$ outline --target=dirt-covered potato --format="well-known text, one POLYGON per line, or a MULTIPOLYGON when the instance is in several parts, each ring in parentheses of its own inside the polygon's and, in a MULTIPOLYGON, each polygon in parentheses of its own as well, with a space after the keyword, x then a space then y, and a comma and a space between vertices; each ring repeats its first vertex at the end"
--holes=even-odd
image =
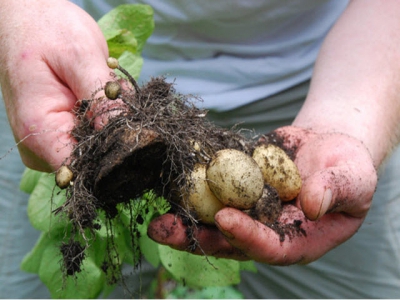
POLYGON ((190 177, 190 181, 188 201, 191 209, 193 209, 196 213, 196 217, 202 222, 208 224, 214 224, 214 217, 217 212, 225 206, 216 198, 216 197, 212 192, 209 187, 207 183, 206 176, 206 165, 200 164, 196 164, 192 173, 190 177))
POLYGON ((255 148, 253 154, 253 158, 257 163, 261 169, 266 184, 270 185, 276 189, 281 200, 284 201, 289 201, 294 199, 299 193, 302 185, 302 181, 297 167, 287 154, 280 148, 272 144, 267 145, 261 145, 255 148))
POLYGON ((213 158, 209 163, 206 171, 206 175, 209 187, 215 195, 224 205, 241 209, 247 209, 253 207, 258 199, 260 198, 263 192, 264 182, 262 174, 260 169, 256 162, 251 157, 240 151, 232 149, 225 149, 216 152, 215 156, 213 158))

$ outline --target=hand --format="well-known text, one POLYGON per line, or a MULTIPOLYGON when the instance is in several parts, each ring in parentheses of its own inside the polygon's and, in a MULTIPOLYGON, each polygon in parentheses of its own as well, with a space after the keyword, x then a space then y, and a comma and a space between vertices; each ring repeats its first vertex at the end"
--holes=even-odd
MULTIPOLYGON (((290 238, 286 236, 284 241, 271 229, 234 208, 226 208, 218 212, 215 217, 217 227, 200 226, 194 234, 200 245, 193 253, 242 260, 251 259, 269 264, 284 265, 299 263, 308 263, 317 259, 352 236, 361 225, 369 209, 377 182, 377 176, 371 156, 365 146, 355 138, 339 133, 317 133, 294 127, 282 127, 275 132, 285 140, 285 146, 295 150, 296 156, 295 160, 303 180, 303 186, 295 203, 284 206, 284 211, 279 220, 283 223, 291 223, 295 220, 300 220, 305 234, 300 232, 290 238)), ((181 220, 170 214, 166 214, 154 220, 150 225, 148 231, 149 236, 156 241, 180 250, 188 250, 189 240, 181 220)))
POLYGON ((70 154, 74 142, 69 133, 74 126, 75 118, 73 111, 77 100, 89 97, 94 90, 110 79, 110 70, 105 63, 108 56, 107 44, 96 22, 87 14, 69 1, 22 0, 20 1, 1 1, 0 6, 0 44, 1 48, 0 63, 0 81, 9 119, 16 141, 22 141, 18 145, 22 160, 28 167, 43 171, 51 171, 58 168, 70 154))

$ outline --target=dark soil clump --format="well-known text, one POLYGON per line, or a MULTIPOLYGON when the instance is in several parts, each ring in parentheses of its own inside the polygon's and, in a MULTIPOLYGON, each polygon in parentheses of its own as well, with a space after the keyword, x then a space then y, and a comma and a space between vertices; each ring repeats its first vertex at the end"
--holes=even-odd
POLYGON ((73 275, 77 273, 81 272, 81 264, 85 257, 85 253, 84 252, 85 248, 78 242, 71 240, 67 243, 63 243, 60 248, 61 252, 63 256, 63 267, 67 275, 73 275))

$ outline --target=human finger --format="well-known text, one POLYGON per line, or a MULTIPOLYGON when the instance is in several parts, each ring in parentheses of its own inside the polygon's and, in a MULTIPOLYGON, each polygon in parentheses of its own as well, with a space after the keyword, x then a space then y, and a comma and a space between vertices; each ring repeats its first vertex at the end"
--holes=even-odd
POLYGON ((216 220, 219 228, 231 245, 238 249, 247 256, 257 261, 274 265, 282 265, 301 264, 308 263, 317 259, 323 255, 328 251, 351 237, 357 231, 363 220, 339 213, 335 213, 324 215, 320 220, 314 221, 307 220, 301 210, 292 205, 286 205, 285 210, 280 219, 281 224, 298 224, 298 230, 284 236, 284 238, 274 230, 252 219, 245 214, 231 208, 224 209, 216 215, 216 220))
POLYGON ((150 223, 148 230, 148 236, 158 243, 169 246, 178 250, 192 252, 190 253, 201 255, 209 255, 224 258, 230 258, 240 260, 249 260, 250 258, 245 255, 239 250, 233 247, 232 246, 215 226, 209 226, 201 224, 195 227, 189 227, 183 224, 182 220, 178 217, 172 214, 166 214, 157 218, 150 223))

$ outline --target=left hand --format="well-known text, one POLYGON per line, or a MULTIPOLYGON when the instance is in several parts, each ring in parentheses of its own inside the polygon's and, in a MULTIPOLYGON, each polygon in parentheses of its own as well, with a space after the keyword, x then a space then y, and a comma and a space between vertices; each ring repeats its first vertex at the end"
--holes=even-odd
MULTIPOLYGON (((76 116, 73 110, 78 107, 77 99, 88 99, 94 90, 112 78, 110 71, 106 64, 108 53, 107 43, 99 27, 93 18, 80 8, 69 1, 32 0, 0 1, 0 83, 10 124, 14 134, 22 160, 27 167, 37 170, 50 172, 58 169, 70 155, 75 141, 70 134, 76 123, 76 116)), ((96 113, 102 109, 96 107, 96 113)))
MULTIPOLYGON (((215 215, 216 226, 199 226, 194 234, 200 246, 192 253, 241 260, 251 260, 277 265, 288 265, 298 263, 308 263, 317 259, 352 236, 360 227, 368 212, 377 182, 377 174, 370 153, 360 141, 347 135, 339 133, 318 133, 290 126, 276 130, 277 135, 283 138, 286 146, 296 150, 295 162, 298 167, 303 180, 301 192, 294 203, 285 205, 284 210, 279 220, 282 223, 291 223, 295 220, 300 220, 305 234, 299 233, 282 241, 276 232, 242 212, 233 208, 224 208, 215 215)), ((166 214, 154 220, 150 225, 148 231, 149 236, 157 242, 170 246, 176 249, 189 251, 189 240, 186 233, 186 228, 178 217, 171 214, 166 214)))

